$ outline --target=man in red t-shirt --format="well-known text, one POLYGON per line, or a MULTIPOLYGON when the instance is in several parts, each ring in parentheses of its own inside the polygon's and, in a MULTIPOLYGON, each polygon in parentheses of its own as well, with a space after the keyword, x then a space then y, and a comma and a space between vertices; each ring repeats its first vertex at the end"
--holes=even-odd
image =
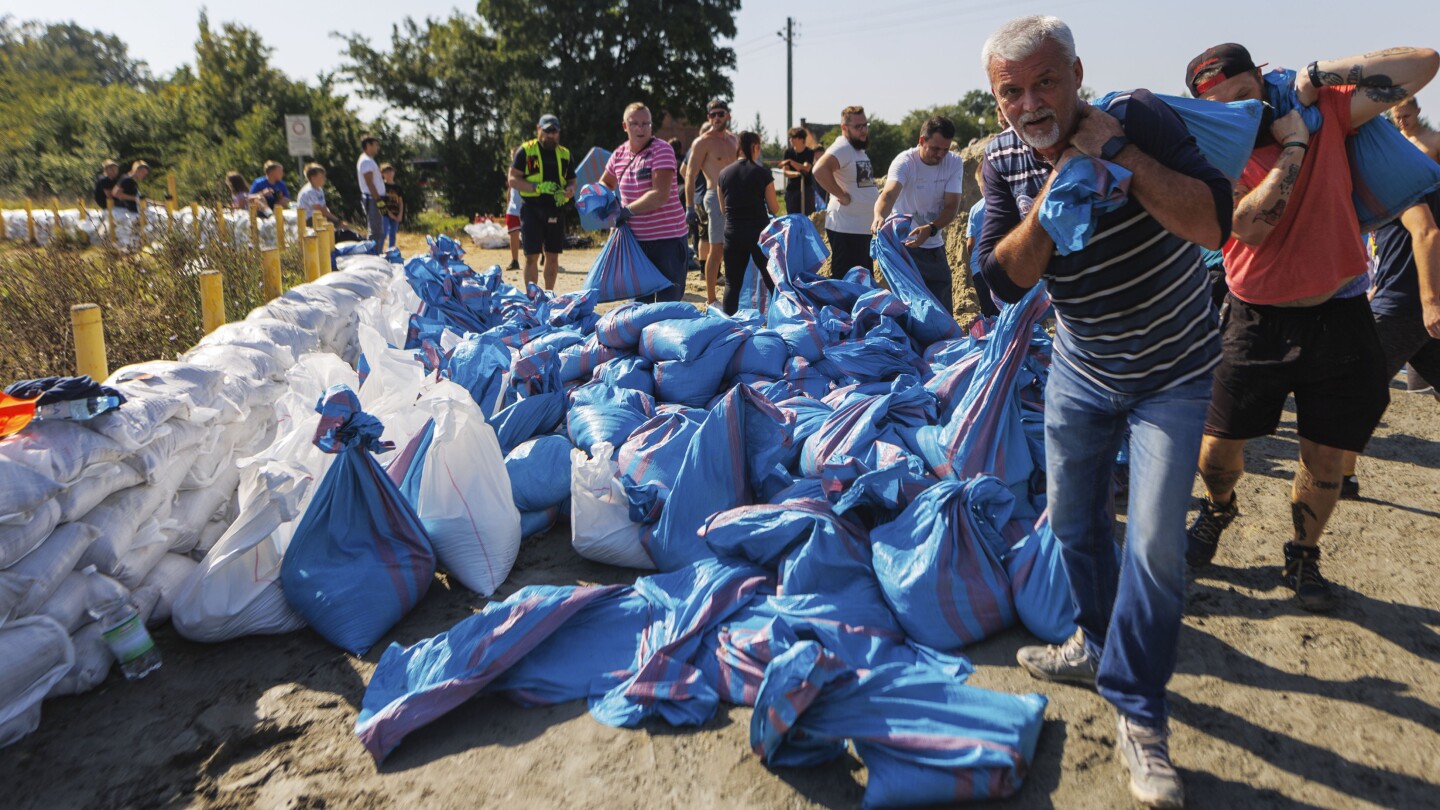
MULTIPOLYGON (((1221 533, 1238 514, 1235 487, 1243 472, 1245 440, 1273 434, 1288 396, 1295 395, 1300 462, 1291 493, 1293 536, 1284 546, 1283 584, 1295 591, 1299 606, 1316 611, 1332 609, 1335 596, 1319 571, 1318 539, 1339 497, 1344 452, 1362 450, 1389 402, 1384 360, 1366 298, 1366 258, 1351 197, 1351 179, 1345 141, 1355 128, 1418 91, 1436 74, 1440 55, 1429 49, 1395 48, 1350 58, 1315 62, 1299 72, 1294 85, 1300 104, 1318 109, 1324 122, 1312 134, 1297 108, 1276 120, 1261 136, 1236 188, 1232 239, 1223 249, 1230 292, 1221 311, 1222 361, 1216 371, 1199 468, 1208 495, 1188 533, 1187 561, 1196 568, 1211 562, 1221 533)), ((1196 97, 1218 101, 1265 99, 1263 78, 1244 47, 1231 43, 1209 49, 1190 62, 1185 81, 1196 97)))

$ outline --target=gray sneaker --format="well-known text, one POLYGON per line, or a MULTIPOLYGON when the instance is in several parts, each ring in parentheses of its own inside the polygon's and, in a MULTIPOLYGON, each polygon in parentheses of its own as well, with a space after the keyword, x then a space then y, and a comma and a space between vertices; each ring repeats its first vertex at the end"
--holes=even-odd
POLYGON ((1022 647, 1017 653, 1017 662, 1035 678, 1049 681, 1075 684, 1094 688, 1098 663, 1088 652, 1084 644, 1083 630, 1077 629, 1075 633, 1061 645, 1041 645, 1022 647))
POLYGON ((1118 721, 1117 753, 1130 775, 1129 787, 1133 798, 1141 805, 1148 808, 1184 808, 1184 793, 1181 778, 1171 762, 1168 751, 1169 728, 1151 728, 1140 725, 1120 714, 1118 721))

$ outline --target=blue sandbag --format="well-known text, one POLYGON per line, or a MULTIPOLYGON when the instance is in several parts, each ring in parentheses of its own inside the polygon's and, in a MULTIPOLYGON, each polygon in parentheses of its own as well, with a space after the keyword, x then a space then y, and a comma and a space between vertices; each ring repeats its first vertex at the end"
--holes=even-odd
POLYGON ((654 400, 648 395, 632 389, 618 388, 601 383, 591 383, 576 390, 572 395, 572 403, 567 416, 567 427, 570 438, 575 446, 594 456, 593 446, 604 441, 618 448, 642 424, 655 414, 654 400))
POLYGON ((714 342, 730 334, 743 331, 727 318, 708 316, 696 319, 680 319, 660 321, 647 325, 642 332, 639 350, 641 355, 653 361, 685 361, 697 359, 714 342))
POLYGON ((626 388, 653 395, 654 389, 653 362, 637 355, 620 357, 602 364, 593 372, 593 381, 620 388, 626 388))
POLYGON ((451 354, 443 372, 444 376, 465 388, 470 394, 488 420, 503 407, 506 396, 505 376, 511 364, 510 351, 498 339, 471 332, 467 333, 451 354))
POLYGON ((922 381, 930 377, 930 369, 907 343, 878 337, 868 337, 863 340, 849 340, 825 348, 823 356, 846 374, 846 379, 857 382, 874 382, 889 381, 906 374, 918 376, 922 381))
POLYGON ((570 452, 574 447, 566 437, 552 434, 535 438, 522 443, 505 456, 505 465, 509 475, 514 503, 521 512, 532 512, 559 506, 568 500, 570 495, 570 452))
POLYGON ((558 357, 565 349, 582 343, 586 340, 585 336, 576 331, 569 329, 555 329, 542 333, 530 332, 528 339, 520 348, 519 357, 526 357, 545 351, 554 352, 558 357))
POLYGON ((653 533, 642 536, 642 543, 660 570, 669 572, 714 555, 697 534, 711 515, 737 506, 766 501, 793 482, 783 463, 792 446, 791 423, 786 415, 748 386, 736 385, 709 413, 689 444, 672 488, 685 497, 668 499, 653 533))
POLYGON ((595 260, 582 285, 582 289, 597 291, 599 303, 642 297, 672 287, 673 283, 660 272, 643 252, 629 225, 620 225, 613 230, 609 239, 595 260))
POLYGON ((1082 155, 1067 161, 1053 180, 1038 213, 1039 222, 1055 243, 1057 254, 1068 255, 1083 249, 1093 234, 1100 215, 1120 209, 1129 202, 1128 191, 1132 173, 1122 166, 1082 155))
POLYGON ((1033 530, 1026 532, 1020 520, 1010 521, 1005 528, 1006 533, 1023 533, 1022 539, 1012 543, 1005 562, 1017 613, 1022 624, 1035 636, 1049 643, 1060 644, 1076 632, 1075 613, 1068 575, 1065 569, 1058 540, 1049 525, 1048 513, 1044 513, 1033 530))
POLYGON ((656 399, 661 402, 682 404, 693 407, 706 407, 725 382, 728 368, 733 357, 745 340, 745 334, 739 330, 726 333, 710 344, 701 355, 692 360, 680 361, 667 361, 656 363, 653 371, 656 399))
POLYGON ((893 216, 883 224, 872 241, 871 254, 889 289, 909 307, 909 312, 900 320, 907 333, 923 348, 937 341, 957 338, 963 335, 953 316, 934 296, 925 284, 913 259, 903 245, 912 225, 910 217, 893 216))
POLYGON ((868 769, 863 808, 940 804, 1003 798, 1017 793, 1033 759, 1047 701, 1041 694, 1011 695, 964 685, 931 667, 889 663, 858 673, 817 642, 799 640, 767 665, 751 719, 751 746, 770 767, 816 765, 842 756, 848 738, 868 769))
MULTIPOLYGON (((612 152, 601 147, 592 147, 576 167, 576 181, 578 186, 582 188, 589 185, 599 183, 605 171, 605 167, 612 152)), ((611 226, 603 220, 592 214, 581 212, 579 219, 583 229, 592 231, 605 229, 611 226)))
POLYGON ((768 329, 761 329, 750 333, 733 357, 728 370, 729 376, 733 377, 740 374, 752 374, 773 379, 783 376, 785 363, 788 357, 787 347, 783 338, 778 332, 768 329))
POLYGON ((562 512, 561 507, 557 505, 544 509, 528 512, 521 511, 521 538, 525 539, 546 533, 554 526, 562 512))
POLYGON ((936 416, 935 400, 913 376, 903 376, 881 388, 885 393, 852 396, 838 404, 819 430, 806 439, 801 457, 801 471, 807 475, 819 475, 824 464, 837 454, 869 461, 872 470, 879 465, 867 459, 867 453, 880 441, 907 447, 906 432, 934 423, 936 416))
POLYGON ((677 301, 652 303, 633 303, 618 307, 602 316, 596 326, 596 334, 599 342, 612 348, 633 352, 637 350, 644 328, 650 324, 673 319, 697 319, 705 316, 691 304, 677 301))
POLYGON ((566 383, 576 380, 586 380, 590 378, 595 368, 608 361, 620 356, 619 351, 599 343, 595 335, 591 334, 584 342, 567 347, 560 352, 560 380, 566 383))
POLYGON ((422 599, 434 577, 436 563, 429 538, 417 514, 370 453, 394 448, 378 439, 384 430, 379 420, 360 410, 359 397, 345 385, 332 386, 316 406, 321 415, 314 442, 324 452, 340 455, 325 474, 286 551, 281 565, 280 582, 288 603, 314 629, 333 644, 361 656, 422 599))
POLYGON ((692 408, 657 415, 638 427, 619 448, 616 457, 618 472, 630 504, 630 519, 637 523, 653 523, 658 520, 675 482, 689 445, 704 419, 704 412, 692 408))
POLYGON ((827 374, 819 367, 809 362, 803 357, 795 356, 787 360, 784 379, 800 390, 808 397, 819 400, 826 396, 835 384, 835 378, 827 374))
MULTIPOLYGON (((1157 94, 1183 121, 1205 159, 1233 181, 1238 181, 1252 152, 1263 114, 1263 103, 1255 99, 1225 103, 1157 94)), ((1095 103, 1102 108, 1109 107, 1105 98, 1095 103)))
POLYGON ((509 454, 515 447, 535 436, 548 433, 560 425, 565 415, 565 393, 556 391, 523 397, 503 409, 488 421, 495 430, 502 454, 509 454))
POLYGON ((583 184, 576 194, 574 201, 577 212, 580 216, 583 227, 588 230, 596 230, 613 227, 613 219, 621 206, 617 195, 613 190, 599 182, 583 184), (592 227, 589 223, 597 223, 600 227, 592 227))

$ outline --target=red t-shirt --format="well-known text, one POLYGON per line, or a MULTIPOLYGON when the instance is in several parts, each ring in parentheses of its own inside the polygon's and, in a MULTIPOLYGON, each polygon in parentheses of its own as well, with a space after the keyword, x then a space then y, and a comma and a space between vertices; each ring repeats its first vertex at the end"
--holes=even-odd
MULTIPOLYGON (((1367 262, 1352 197, 1352 181, 1345 140, 1352 132, 1350 108, 1354 88, 1321 88, 1317 105, 1323 116, 1322 128, 1311 136, 1299 176, 1280 221, 1261 244, 1253 247, 1233 238, 1224 247, 1225 268, 1230 291, 1245 302, 1262 305, 1285 303, 1338 290, 1345 281, 1366 272, 1367 262)), ((1241 177, 1241 184, 1251 189, 1259 187, 1280 156, 1280 145, 1270 145, 1255 149, 1241 177)))

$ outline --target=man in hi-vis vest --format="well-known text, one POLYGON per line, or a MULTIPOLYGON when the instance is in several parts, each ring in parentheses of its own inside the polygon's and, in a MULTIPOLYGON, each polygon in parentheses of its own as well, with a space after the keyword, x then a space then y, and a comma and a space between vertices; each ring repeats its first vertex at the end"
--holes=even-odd
POLYGON ((509 173, 508 186, 521 193, 521 240, 526 259, 524 278, 526 284, 539 282, 537 261, 542 251, 545 255, 545 289, 554 290, 557 278, 559 254, 563 252, 565 236, 562 214, 563 206, 574 196, 576 179, 574 165, 568 149, 559 145, 560 123, 556 116, 548 114, 541 116, 537 126, 537 138, 526 142, 515 152, 509 173))

